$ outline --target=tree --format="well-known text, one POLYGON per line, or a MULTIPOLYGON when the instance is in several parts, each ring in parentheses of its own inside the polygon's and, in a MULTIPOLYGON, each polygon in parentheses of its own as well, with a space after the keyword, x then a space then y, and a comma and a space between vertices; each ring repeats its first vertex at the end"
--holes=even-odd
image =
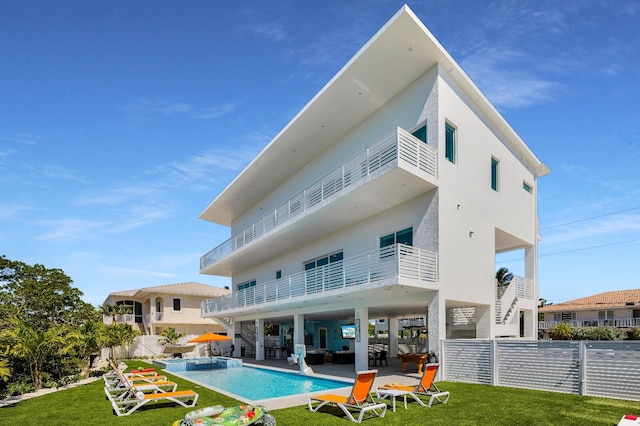
POLYGON ((118 323, 117 318, 123 315, 132 314, 132 306, 127 306, 123 304, 106 304, 101 306, 100 306, 99 310, 102 315, 112 317, 112 323, 118 323))
POLYGON ((497 290, 499 299, 503 295, 505 291, 511 282, 514 276, 513 274, 509 272, 508 268, 500 267, 496 273, 495 278, 497 282, 497 290))
POLYGON ((45 372, 45 363, 49 357, 59 357, 68 353, 82 340, 82 335, 66 324, 58 324, 44 331, 39 330, 26 322, 16 318, 12 318, 5 323, 5 327, 0 333, 0 340, 4 354, 26 360, 29 364, 30 374, 36 390, 41 389, 45 372))
POLYGON ((184 333, 177 333, 176 329, 172 327, 167 327, 159 335, 163 337, 157 342, 164 346, 166 345, 175 346, 181 338, 185 337, 187 335, 184 333))
POLYGON ((109 347, 111 350, 111 358, 115 360, 116 358, 116 353, 115 349, 118 347, 129 347, 133 342, 135 338, 140 334, 129 325, 125 324, 116 323, 114 324, 107 325, 102 328, 99 338, 99 344, 103 347, 109 347))
POLYGON ((10 379, 11 375, 11 368, 10 368, 8 360, 3 358, 0 358, 0 380, 7 381, 10 379))
POLYGON ((82 292, 72 286, 72 281, 61 269, 50 269, 38 264, 30 265, 23 262, 10 260, 0 255, 0 347, 4 353, 14 380, 30 377, 35 387, 41 387, 44 376, 55 381, 63 377, 76 374, 80 365, 77 357, 84 339, 79 331, 95 314, 95 308, 81 300, 82 292))

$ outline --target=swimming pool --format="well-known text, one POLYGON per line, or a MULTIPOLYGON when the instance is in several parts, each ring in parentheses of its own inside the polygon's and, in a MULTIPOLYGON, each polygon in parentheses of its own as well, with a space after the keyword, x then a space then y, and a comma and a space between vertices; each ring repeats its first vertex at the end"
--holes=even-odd
POLYGON ((153 363, 173 372, 179 371, 200 370, 205 370, 242 367, 242 359, 237 358, 219 357, 201 357, 199 358, 181 358, 159 359, 154 360, 153 363))
POLYGON ((309 376, 286 372, 253 367, 245 366, 238 368, 207 370, 180 371, 178 375, 195 383, 208 387, 212 387, 251 401, 323 391, 352 386, 352 382, 336 380, 314 376, 309 376))

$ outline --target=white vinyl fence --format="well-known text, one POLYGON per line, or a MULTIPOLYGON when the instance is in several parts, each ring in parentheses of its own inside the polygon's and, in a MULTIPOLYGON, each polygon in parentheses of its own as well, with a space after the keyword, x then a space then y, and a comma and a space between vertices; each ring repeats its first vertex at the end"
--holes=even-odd
POLYGON ((442 379, 448 381, 474 383, 544 390, 575 394, 634 400, 640 400, 640 341, 545 341, 456 339, 443 341, 441 354, 442 379))

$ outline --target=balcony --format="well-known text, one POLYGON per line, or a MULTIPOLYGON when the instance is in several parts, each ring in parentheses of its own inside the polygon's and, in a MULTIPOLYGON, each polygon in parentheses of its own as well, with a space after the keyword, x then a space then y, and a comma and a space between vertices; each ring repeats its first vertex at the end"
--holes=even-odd
POLYGON ((263 260, 277 249, 286 249, 286 241, 294 236, 298 245, 394 206, 436 188, 437 168, 437 151, 402 129, 397 128, 382 138, 285 201, 200 258, 200 273, 231 276, 232 270, 263 260), (242 251, 244 256, 235 256, 242 251))
POLYGON ((601 319, 579 320, 555 321, 539 321, 539 330, 547 330, 551 329, 558 324, 566 323, 575 328, 580 327, 605 327, 628 328, 633 328, 640 327, 640 318, 622 318, 620 319, 601 319))
POLYGON ((296 301, 324 298, 354 292, 385 287, 396 284, 426 288, 437 288, 438 274, 438 257, 436 253, 401 244, 397 244, 313 269, 264 283, 223 296, 201 302, 201 313, 202 317, 243 313, 268 304, 270 308, 296 301))

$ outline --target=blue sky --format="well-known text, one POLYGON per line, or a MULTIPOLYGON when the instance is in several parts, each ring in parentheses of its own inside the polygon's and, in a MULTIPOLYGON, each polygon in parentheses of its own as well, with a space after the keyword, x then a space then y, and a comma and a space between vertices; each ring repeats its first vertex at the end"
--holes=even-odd
MULTIPOLYGON (((98 306, 111 291, 189 281, 224 286, 227 278, 199 275, 199 257, 230 236, 229 229, 197 219, 199 213, 404 3, 393 1, 230 1, 0 1, 0 191, 0 253, 11 259, 63 269, 84 293, 86 301, 98 306)), ((493 2, 430 0, 407 3, 553 173, 539 180, 539 210, 541 234, 539 265, 540 296, 555 303, 603 291, 640 287, 640 101, 640 0, 500 1, 493 2)), ((500 265, 519 272, 518 252, 500 257, 500 265)))

